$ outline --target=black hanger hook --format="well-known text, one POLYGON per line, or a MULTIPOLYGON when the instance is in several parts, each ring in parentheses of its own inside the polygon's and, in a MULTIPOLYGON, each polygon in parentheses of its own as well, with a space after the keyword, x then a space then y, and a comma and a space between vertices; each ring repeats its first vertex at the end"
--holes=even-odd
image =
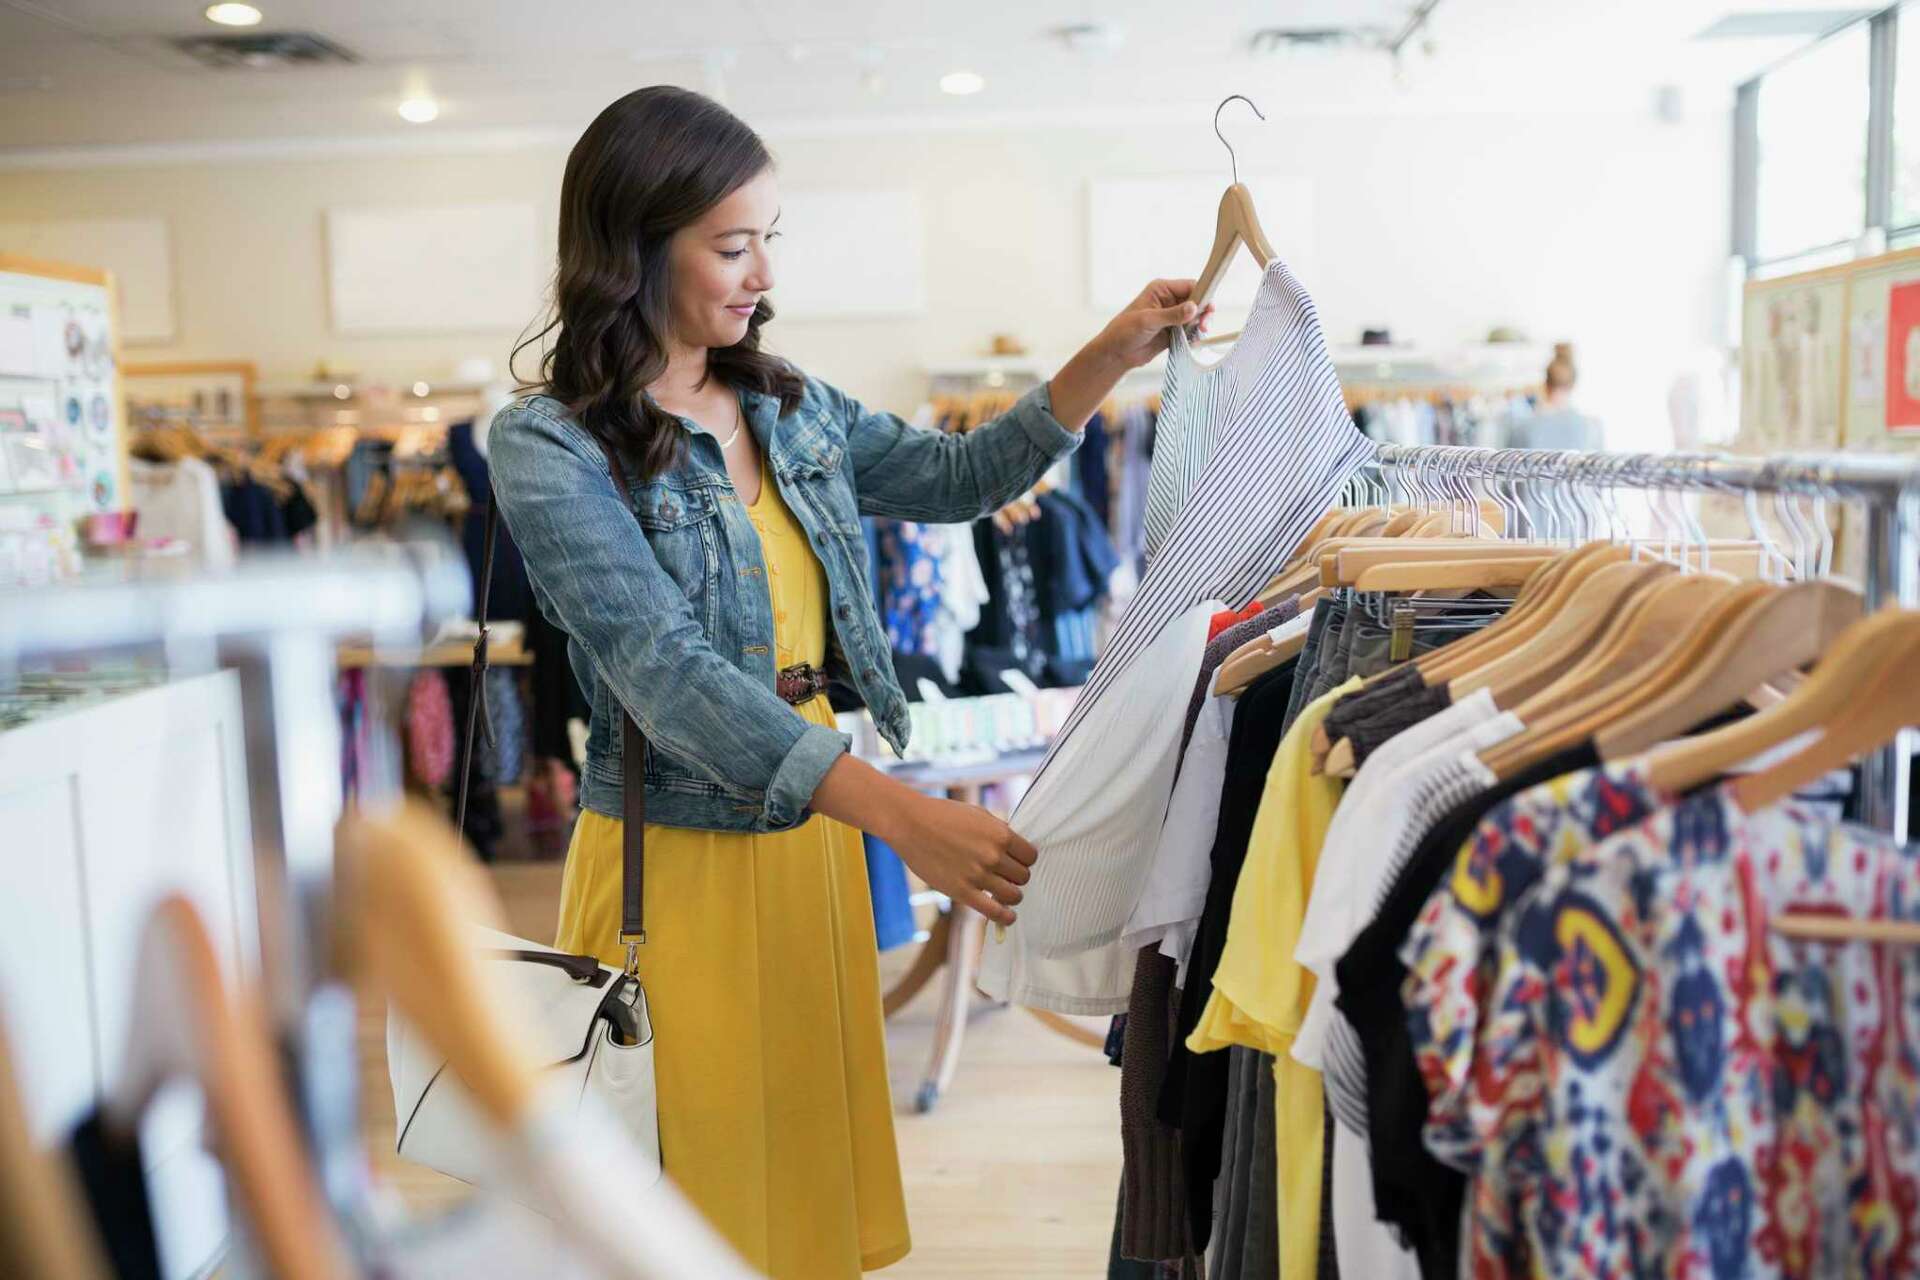
POLYGON ((1260 120, 1265 121, 1265 116, 1251 100, 1243 95, 1235 94, 1227 97, 1217 106, 1214 119, 1214 127, 1217 136, 1229 153, 1234 183, 1238 185, 1237 166, 1237 158, 1230 143, 1226 140, 1219 127, 1220 113, 1230 101, 1239 100, 1245 102, 1260 120))

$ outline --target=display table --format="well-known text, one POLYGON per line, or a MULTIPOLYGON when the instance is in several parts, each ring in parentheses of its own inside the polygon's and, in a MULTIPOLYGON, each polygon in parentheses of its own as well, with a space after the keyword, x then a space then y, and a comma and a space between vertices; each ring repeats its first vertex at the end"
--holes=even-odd
MULTIPOLYGON (((914 1100, 917 1112, 932 1110, 956 1075, 989 922, 979 913, 947 903, 910 968, 883 998, 883 1012, 888 1018, 912 1000, 937 974, 942 978, 932 1053, 914 1100)), ((944 792, 950 799, 981 806, 989 787, 1032 776, 1046 757, 1045 747, 1005 754, 988 761, 950 765, 931 763, 896 764, 887 769, 889 775, 919 789, 944 792)), ((1073 1022, 1047 1010, 1029 1009, 1029 1013, 1060 1035, 1096 1049, 1103 1049, 1105 1040, 1073 1022)))
MULTIPOLYGON (((422 648, 388 648, 376 649, 362 645, 344 645, 337 650, 340 669, 363 669, 373 667, 404 668, 468 668, 473 663, 473 641, 447 641, 422 648)), ((494 639, 489 643, 488 660, 490 666, 511 667, 531 666, 533 658, 519 639, 494 639)))

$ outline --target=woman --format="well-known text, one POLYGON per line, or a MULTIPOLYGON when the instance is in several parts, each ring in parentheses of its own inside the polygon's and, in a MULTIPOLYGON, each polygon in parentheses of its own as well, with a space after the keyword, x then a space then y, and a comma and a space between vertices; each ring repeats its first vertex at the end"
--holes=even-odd
POLYGON ((937 523, 973 520, 1020 496, 1064 453, 1123 372, 1165 348, 1168 326, 1196 319, 1188 281, 1157 281, 1044 385, 999 419, 961 437, 920 430, 862 405, 761 350, 779 202, 770 156, 758 136, 720 106, 692 92, 657 86, 622 97, 593 122, 571 152, 561 188, 556 313, 539 392, 502 410, 489 440, 495 488, 540 605, 567 635, 592 711, 582 805, 565 870, 557 946, 620 964, 622 709, 646 736, 646 940, 638 959, 654 1022, 661 1139, 666 1170, 745 1256, 774 1277, 841 1277, 893 1263, 909 1249, 884 1055, 879 986, 860 830, 882 836, 927 883, 1001 924, 1011 924, 1036 852, 986 810, 927 796, 850 756, 821 689, 828 671, 854 685, 889 742, 904 746, 909 717, 866 580, 861 514, 937 523))
MULTIPOLYGON (((1530 413, 1515 420, 1509 428, 1509 447, 1550 450, 1599 451, 1605 446, 1600 421, 1577 410, 1572 403, 1576 374, 1572 343, 1556 343, 1544 376, 1544 393, 1538 406, 1530 413)), ((1541 533, 1556 532, 1564 522, 1564 516, 1557 515, 1547 485, 1529 481, 1522 486, 1522 495, 1531 528, 1541 533)))

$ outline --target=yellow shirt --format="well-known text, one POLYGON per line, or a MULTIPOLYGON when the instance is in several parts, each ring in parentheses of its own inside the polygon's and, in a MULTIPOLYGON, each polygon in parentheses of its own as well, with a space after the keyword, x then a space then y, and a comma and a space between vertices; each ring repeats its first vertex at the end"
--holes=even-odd
POLYGON ((1311 773, 1311 740, 1337 698, 1361 685, 1357 677, 1306 705, 1275 751, 1233 899, 1226 941, 1203 1016, 1186 1043, 1196 1053, 1240 1044, 1274 1056, 1277 1179, 1282 1276, 1316 1275, 1324 1133, 1324 1104, 1320 1073, 1293 1060, 1290 1050, 1311 1002, 1315 981, 1312 973, 1293 958, 1323 840, 1345 785, 1340 779, 1311 773))

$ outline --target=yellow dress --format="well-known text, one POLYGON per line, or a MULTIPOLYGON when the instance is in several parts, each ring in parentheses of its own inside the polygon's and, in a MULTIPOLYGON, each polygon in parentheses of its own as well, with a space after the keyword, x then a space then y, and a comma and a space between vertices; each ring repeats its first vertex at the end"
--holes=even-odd
MULTIPOLYGON (((640 971, 654 1025, 660 1133, 665 1170, 741 1254, 775 1280, 829 1280, 883 1267, 905 1256, 910 1248, 887 1071, 876 946, 861 837, 856 829, 817 815, 795 830, 774 834, 728 833, 648 825, 646 837, 647 944, 639 950, 640 971)), ((762 462, 760 498, 748 511, 761 539, 775 619, 777 666, 825 661, 828 591, 823 570, 762 462)), ((556 945, 619 967, 625 954, 618 941, 622 822, 591 812, 580 814, 565 867, 556 945)), ((813 723, 835 723, 824 694, 793 710, 813 723)))

